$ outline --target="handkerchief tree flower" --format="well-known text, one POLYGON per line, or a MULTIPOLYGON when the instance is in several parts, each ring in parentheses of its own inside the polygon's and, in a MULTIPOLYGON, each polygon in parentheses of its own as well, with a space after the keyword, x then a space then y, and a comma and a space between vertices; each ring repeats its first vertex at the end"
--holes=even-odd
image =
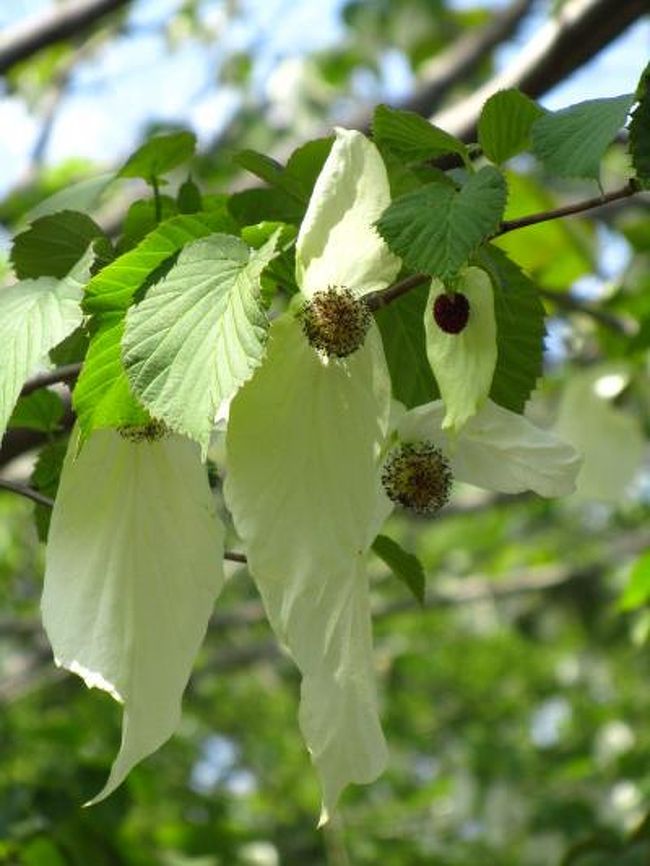
MULTIPOLYGON (((535 285, 491 240, 518 225, 503 222, 508 187, 496 152, 517 153, 529 136, 551 154, 567 120, 544 111, 526 115, 531 129, 504 144, 510 125, 484 136, 483 151, 492 164, 479 165, 464 143, 411 114, 379 107, 371 141, 359 132, 338 129, 333 142, 312 142, 282 166, 249 151, 240 158, 271 185, 261 196, 243 193, 165 218, 137 243, 126 232, 118 251, 88 216, 67 210, 42 217, 14 240, 11 256, 18 283, 0 292, 0 430, 3 434, 25 381, 51 362, 84 362, 72 398, 77 417, 62 467, 49 529, 42 611, 56 661, 123 703, 122 745, 98 800, 108 795, 137 763, 171 736, 179 720, 181 697, 223 581, 224 530, 203 463, 218 414, 227 419, 224 497, 271 625, 302 673, 299 723, 322 787, 322 821, 328 820, 345 786, 377 779, 388 761, 374 674, 367 554, 394 505, 432 515, 447 502, 456 480, 508 494, 530 489, 545 497, 572 492, 580 461, 573 448, 530 422, 522 413, 542 371, 543 311, 535 285), (451 153, 464 164, 464 172, 419 171, 417 164, 451 153), (399 300, 417 287, 429 289, 404 319, 399 300), (81 332, 90 340, 76 349, 73 337, 81 332)), ((179 133, 148 142, 127 161, 117 176, 143 178, 152 184, 160 215, 159 179, 192 156, 193 136, 179 133)), ((622 97, 580 110, 571 122, 587 140, 597 127, 600 152, 573 156, 575 167, 589 176, 633 101, 622 97)), ((631 138, 632 161, 644 185, 647 151, 637 143, 648 105, 644 89, 631 138)), ((56 476, 54 460, 46 450, 40 456, 56 476)))

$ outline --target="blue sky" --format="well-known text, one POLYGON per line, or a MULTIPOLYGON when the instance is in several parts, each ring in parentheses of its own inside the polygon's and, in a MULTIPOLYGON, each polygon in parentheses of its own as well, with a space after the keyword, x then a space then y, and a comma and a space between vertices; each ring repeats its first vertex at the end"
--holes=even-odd
MULTIPOLYGON (((70 156, 88 157, 102 165, 111 165, 133 149, 147 120, 183 122, 195 128, 201 141, 210 141, 236 108, 236 95, 230 88, 211 86, 224 55, 221 46, 225 44, 232 51, 256 47, 258 54, 255 77, 257 87, 263 92, 279 64, 309 49, 335 44, 341 32, 338 14, 344 0, 303 0, 288 7, 286 0, 242 0, 245 13, 235 24, 225 17, 223 2, 203 3, 203 17, 216 34, 210 45, 191 40, 172 52, 166 51, 161 26, 180 5, 180 0, 138 0, 129 15, 129 36, 115 41, 91 62, 81 64, 57 117, 46 153, 46 162, 53 165, 70 156)), ((541 100, 548 108, 557 108, 582 99, 620 94, 633 89, 650 52, 650 22, 644 21, 629 29, 626 34, 576 75, 541 100)), ((0 94, 0 195, 17 183, 29 167, 30 156, 40 125, 20 100, 0 94)), ((411 83, 407 68, 395 51, 385 59, 388 99, 407 93, 411 83)), ((0 4, 0 25, 50 7, 50 0, 24 0, 0 4)), ((541 17, 531 20, 514 45, 498 59, 503 64, 540 23, 541 17)), ((455 0, 458 7, 475 6, 473 0, 455 0)))

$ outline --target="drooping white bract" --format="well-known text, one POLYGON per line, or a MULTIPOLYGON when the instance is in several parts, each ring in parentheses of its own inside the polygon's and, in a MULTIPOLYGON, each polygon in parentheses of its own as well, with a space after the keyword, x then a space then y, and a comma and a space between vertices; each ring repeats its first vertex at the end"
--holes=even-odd
POLYGON ((512 412, 489 400, 466 424, 457 436, 451 440, 442 428, 445 409, 441 399, 407 411, 397 423, 397 433, 404 442, 424 440, 431 441, 443 450, 449 459, 454 479, 492 491, 511 494, 531 490, 545 497, 565 496, 573 492, 581 460, 575 449, 552 432, 535 426, 526 417, 512 412))
MULTIPOLYGON (((379 491, 379 455, 389 427, 390 381, 378 331, 373 324, 362 347, 343 360, 326 359, 309 345, 298 321, 289 312, 272 324, 266 360, 232 402, 227 437, 228 472, 224 491, 273 628, 287 646, 302 674, 300 726, 321 779, 323 802, 321 821, 326 821, 344 787, 351 782, 366 783, 375 779, 385 767, 386 749, 379 721, 374 682, 368 584, 363 560, 386 514, 379 491)), ((297 279, 306 298, 335 286, 359 295, 387 286, 398 272, 400 261, 390 254, 372 226, 389 202, 388 178, 376 148, 360 133, 340 130, 316 184, 297 243, 297 279)))
POLYGON ((95 430, 75 460, 77 435, 72 434, 50 526, 42 607, 44 624, 58 664, 81 676, 89 687, 103 688, 124 705, 121 747, 106 784, 93 803, 109 795, 123 780, 133 766, 164 743, 173 733, 179 721, 181 697, 223 579, 223 529, 217 517, 197 445, 176 435, 153 441, 132 442, 113 430, 95 430))
POLYGON ((432 310, 436 298, 446 290, 444 284, 438 279, 433 279, 425 314, 426 353, 446 407, 446 412, 442 424, 443 428, 458 432, 467 421, 487 399, 491 386, 497 359, 497 332, 492 285, 489 276, 481 268, 467 267, 459 274, 454 290, 463 294, 469 303, 469 319, 465 327, 458 333, 445 333, 435 321, 432 310))

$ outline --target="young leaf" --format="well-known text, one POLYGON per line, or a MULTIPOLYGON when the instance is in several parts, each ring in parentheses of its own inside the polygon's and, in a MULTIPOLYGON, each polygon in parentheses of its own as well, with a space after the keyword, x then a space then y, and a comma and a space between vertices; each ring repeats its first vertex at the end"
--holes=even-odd
POLYGON ((623 125, 635 98, 631 93, 622 96, 584 101, 556 112, 548 112, 534 122, 531 131, 533 151, 549 171, 563 177, 577 177, 598 180, 600 173, 600 163, 607 148, 623 125))
POLYGON ((60 342, 80 324, 82 316, 80 304, 83 287, 89 275, 93 254, 90 248, 71 272, 62 280, 46 277, 20 282, 0 292, 0 439, 3 433, 24 382, 46 360, 48 351, 60 342))
POLYGON ((185 131, 174 133, 152 137, 132 154, 117 174, 118 177, 138 177, 149 181, 153 178, 158 178, 187 161, 193 156, 196 144, 195 134, 185 131))
POLYGON ((102 229, 86 214, 70 210, 65 210, 42 217, 34 221, 29 228, 15 237, 12 246, 10 257, 14 270, 19 279, 34 278, 43 276, 64 277, 84 254, 93 240, 98 239, 95 250, 101 260, 108 261, 113 257, 112 245, 102 229))
POLYGON ((121 357, 121 342, 124 331, 124 311, 117 311, 96 316, 95 329, 92 335, 87 354, 73 393, 73 403, 80 427, 81 441, 85 441, 93 430, 101 428, 144 425, 150 420, 150 416, 134 397, 123 367, 121 357))
POLYGON ((416 556, 406 551, 394 540, 384 535, 378 535, 372 545, 373 552, 384 562, 397 578, 405 583, 420 604, 424 604, 425 599, 426 577, 422 565, 416 556))
POLYGON ((511 88, 496 93, 487 100, 483 107, 478 124, 478 133, 479 143, 486 156, 495 163, 502 163, 528 147, 531 125, 545 112, 540 106, 516 88, 511 88))
POLYGON ((544 340, 544 309, 535 286, 519 267, 500 250, 491 244, 481 250, 477 259, 491 277, 494 293, 494 308, 497 327, 497 360, 489 396, 494 402, 514 412, 521 413, 542 372, 544 340))
POLYGON ((650 188, 650 64, 648 64, 641 77, 636 95, 638 103, 633 113, 629 129, 630 136, 629 145, 632 161, 638 181, 644 189, 650 188))
POLYGON ((26 396, 20 398, 16 404, 8 423, 8 428, 26 428, 47 433, 56 431, 64 411, 64 405, 59 395, 53 391, 46 388, 41 388, 26 396))
POLYGON ((179 213, 184 214, 191 214, 200 212, 203 207, 202 196, 199 188, 190 176, 183 182, 179 188, 177 196, 177 205, 179 213))
POLYGON ((492 166, 486 166, 468 179, 459 192, 451 183, 431 183, 394 201, 378 221, 377 228, 392 250, 401 257, 409 268, 444 278, 454 275, 467 260, 476 247, 498 228, 506 202, 507 188, 501 172, 492 166))
POLYGON ((254 224, 264 220, 286 222, 298 225, 302 221, 314 184, 332 147, 333 137, 311 140, 296 150, 290 157, 285 167, 263 154, 248 150, 239 152, 235 158, 242 166, 268 183, 271 189, 259 188, 245 190, 232 196, 229 203, 230 211, 240 226, 254 224))
POLYGON ((267 320, 260 300, 260 274, 275 253, 277 234, 259 251, 251 252, 241 240, 225 235, 216 235, 198 241, 184 249, 169 274, 152 288, 142 302, 128 311, 123 342, 123 362, 133 390, 154 417, 165 421, 172 430, 186 434, 200 443, 206 452, 216 412, 221 402, 232 397, 261 361, 266 338, 267 320))
POLYGON ((375 110, 373 124, 373 136, 377 144, 384 145, 407 162, 419 162, 450 153, 458 153, 464 160, 467 156, 467 148, 463 142, 441 129, 435 126, 419 115, 409 111, 393 109, 385 105, 379 105, 375 110))
POLYGON ((119 257, 92 279, 85 292, 83 306, 86 313, 125 310, 129 306, 136 292, 150 274, 166 260, 174 255, 185 245, 215 232, 236 230, 236 226, 224 211, 218 211, 174 217, 160 224, 132 250, 119 257))
POLYGON ((409 408, 432 401, 440 395, 429 364, 425 349, 424 314, 430 286, 427 284, 407 293, 389 305, 375 312, 375 318, 381 333, 386 359, 390 372, 394 397, 409 408))

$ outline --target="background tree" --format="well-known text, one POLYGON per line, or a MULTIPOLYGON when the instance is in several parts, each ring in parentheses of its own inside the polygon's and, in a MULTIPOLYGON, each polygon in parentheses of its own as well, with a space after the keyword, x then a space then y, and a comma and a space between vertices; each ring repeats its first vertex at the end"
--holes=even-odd
MULTIPOLYGON (((531 410, 586 450, 587 460, 577 496, 554 503, 524 495, 506 500, 466 487, 433 522, 394 515, 386 531, 422 562, 428 579, 423 608, 377 555, 372 564, 376 647, 384 721, 391 753, 390 771, 371 787, 347 791, 338 818, 322 832, 315 829, 319 790, 296 725, 297 675, 274 641, 243 563, 227 563, 228 581, 185 699, 182 730, 105 802, 87 811, 78 807, 101 786, 119 739, 119 714, 111 703, 54 667, 38 618, 43 553, 35 538, 31 511, 42 536, 72 414, 67 390, 50 382, 74 381, 78 372, 74 349, 53 359, 58 369, 27 383, 1 448, 0 575, 5 587, 0 620, 0 862, 45 866, 64 864, 375 864, 566 864, 647 863, 650 853, 646 815, 650 759, 646 682, 649 581, 647 447, 650 395, 647 388, 649 219, 647 193, 630 196, 625 136, 607 151, 600 179, 607 195, 600 208, 583 206, 602 195, 595 181, 559 177, 546 160, 511 162, 508 221, 581 203, 579 215, 506 233, 499 243, 539 286, 548 309, 546 378, 531 410), (31 477, 35 447, 45 447, 31 477), (36 510, 16 491, 36 498, 36 510)), ((40 202, 59 193, 58 208, 88 208, 109 236, 131 247, 163 218, 192 207, 192 195, 214 203, 228 190, 245 190, 236 206, 244 210, 261 192, 244 173, 252 148, 284 161, 295 147, 339 124, 368 130, 375 102, 414 110, 466 141, 490 146, 477 128, 482 106, 492 93, 514 85, 533 98, 542 97, 620 36, 643 27, 644 1, 569 0, 555 8, 525 0, 494 8, 431 2, 350 2, 340 7, 337 41, 290 53, 273 35, 311 4, 277 4, 270 22, 246 4, 172 3, 161 18, 157 4, 67 0, 7 22, 0 36, 0 65, 7 97, 36 122, 21 178, 6 176, 0 218, 9 236, 39 215, 40 202), (100 94, 130 61, 142 37, 150 37, 183 66, 191 59, 199 67, 195 105, 216 115, 199 125, 200 154, 151 199, 145 185, 127 178, 108 186, 108 176, 136 145, 135 135, 187 127, 191 110, 170 115, 154 98, 138 129, 132 118, 110 165, 77 158, 55 162, 62 119, 84 87, 100 94)), ((398 342, 392 352, 403 368, 402 399, 424 374, 398 342)), ((406 329, 417 312, 418 294, 399 299, 406 329)), ((600 79, 584 98, 612 95, 600 79)), ((2 267, 6 284, 14 280, 8 255, 2 267)), ((637 56, 638 79, 646 58, 637 56)), ((266 195, 271 209, 283 202, 266 195)))

